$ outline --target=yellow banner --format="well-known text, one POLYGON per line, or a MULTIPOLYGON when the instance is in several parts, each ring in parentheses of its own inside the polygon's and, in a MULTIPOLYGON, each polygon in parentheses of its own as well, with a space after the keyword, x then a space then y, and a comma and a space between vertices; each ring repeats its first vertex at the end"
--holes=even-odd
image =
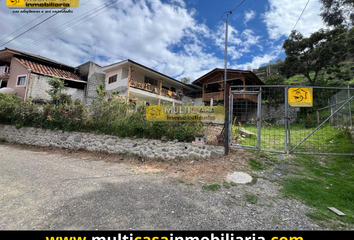
POLYGON ((6 3, 7 7, 12 8, 52 8, 75 8, 79 6, 79 0, 6 0, 6 3))
POLYGON ((199 121, 207 123, 225 123, 225 108, 222 106, 148 106, 146 110, 146 119, 150 121, 199 121))
POLYGON ((288 89, 288 102, 290 106, 295 107, 312 107, 313 105, 313 88, 311 87, 303 87, 297 88, 293 87, 288 89))

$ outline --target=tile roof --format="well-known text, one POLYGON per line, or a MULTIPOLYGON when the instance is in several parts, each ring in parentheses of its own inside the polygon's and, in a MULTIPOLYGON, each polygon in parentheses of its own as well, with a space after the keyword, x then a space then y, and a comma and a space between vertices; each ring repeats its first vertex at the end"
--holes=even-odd
POLYGON ((78 75, 74 73, 67 70, 62 69, 46 65, 36 62, 25 59, 20 58, 16 58, 19 62, 27 68, 32 70, 32 72, 34 72, 45 75, 49 75, 55 77, 71 80, 76 80, 83 81, 78 75))
POLYGON ((69 67, 73 67, 66 64, 59 62, 56 61, 43 56, 27 52, 18 50, 16 49, 6 47, 4 50, 0 50, 3 51, 10 51, 18 55, 25 56, 41 60, 46 61, 63 66, 69 67))

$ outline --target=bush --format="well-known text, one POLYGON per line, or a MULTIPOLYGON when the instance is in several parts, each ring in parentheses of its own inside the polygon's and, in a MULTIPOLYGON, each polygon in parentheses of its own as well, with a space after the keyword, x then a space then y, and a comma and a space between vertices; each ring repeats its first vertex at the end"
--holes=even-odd
POLYGON ((0 93, 0 122, 2 123, 13 124, 14 122, 14 113, 16 109, 17 109, 21 102, 21 99, 16 96, 15 94, 11 95, 0 93))
POLYGON ((146 120, 146 104, 128 103, 120 96, 113 96, 110 100, 100 99, 94 102, 92 106, 83 105, 80 100, 70 101, 56 101, 54 105, 49 103, 45 104, 34 103, 31 99, 24 101, 15 96, 9 96, 4 94, 0 94, 0 123, 13 124, 19 128, 24 126, 71 131, 88 131, 116 135, 122 137, 133 137, 159 139, 164 135, 169 139, 177 139, 180 141, 188 140, 189 141, 193 139, 195 134, 201 131, 203 124, 199 122, 152 122, 146 120))
POLYGON ((83 120, 86 116, 86 111, 87 107, 82 105, 81 101, 77 101, 73 104, 57 104, 59 105, 47 104, 43 105, 34 103, 30 100, 22 101, 19 105, 14 111, 13 118, 13 122, 19 127, 26 126, 47 128, 50 129, 57 129, 71 131, 79 131, 84 129, 82 126, 83 120))

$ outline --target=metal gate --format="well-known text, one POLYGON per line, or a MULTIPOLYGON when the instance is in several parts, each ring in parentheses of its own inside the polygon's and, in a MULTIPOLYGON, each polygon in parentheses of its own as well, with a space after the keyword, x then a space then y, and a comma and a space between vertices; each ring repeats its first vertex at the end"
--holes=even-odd
MULTIPOLYGON (((315 154, 354 155, 354 130, 353 126, 354 108, 354 88, 335 88, 323 87, 264 85, 259 85, 255 86, 231 86, 229 98, 230 147, 235 148, 252 149, 280 153, 315 154), (297 106, 289 105, 289 90, 296 89, 311 88, 313 100, 312 106, 297 106)), ((306 96, 299 92, 297 99, 301 99, 306 96)))

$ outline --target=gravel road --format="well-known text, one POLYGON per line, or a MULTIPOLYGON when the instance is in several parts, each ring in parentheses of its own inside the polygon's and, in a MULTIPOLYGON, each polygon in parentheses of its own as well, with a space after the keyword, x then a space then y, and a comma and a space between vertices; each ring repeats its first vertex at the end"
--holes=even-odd
POLYGON ((260 178, 254 185, 240 185, 224 188, 216 192, 202 190, 202 184, 187 184, 162 172, 156 173, 148 173, 141 171, 135 171, 132 165, 124 161, 110 162, 63 155, 55 151, 47 150, 26 149, 8 144, 0 144, 0 187, 1 191, 0 200, 0 229, 43 229, 66 230, 74 229, 83 230, 107 229, 126 230, 250 230, 276 229, 278 230, 313 229, 321 228, 304 214, 312 209, 296 201, 279 197, 280 185, 260 178), (254 205, 245 196, 246 192, 258 197, 258 201, 254 205))

